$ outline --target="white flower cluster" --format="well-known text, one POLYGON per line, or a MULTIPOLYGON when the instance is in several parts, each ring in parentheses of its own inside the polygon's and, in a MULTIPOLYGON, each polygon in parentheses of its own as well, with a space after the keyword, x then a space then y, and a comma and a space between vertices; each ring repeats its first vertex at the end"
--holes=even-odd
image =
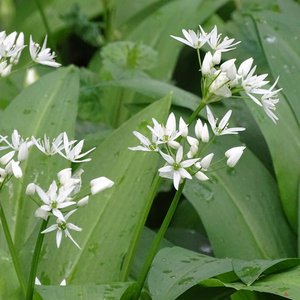
POLYGON ((226 61, 221 64, 222 52, 232 51, 239 42, 235 42, 226 36, 223 40, 220 33, 218 34, 216 25, 209 34, 205 32, 200 25, 200 31, 196 33, 191 30, 181 30, 185 38, 170 36, 181 42, 198 50, 207 44, 211 50, 206 53, 202 63, 200 61, 202 77, 203 98, 209 99, 208 103, 220 100, 225 97, 226 98, 243 91, 258 105, 262 108, 275 124, 278 119, 274 112, 276 109, 276 105, 279 101, 278 94, 281 89, 274 89, 279 79, 277 78, 275 82, 269 89, 264 87, 270 82, 265 79, 269 74, 255 75, 256 66, 253 66, 253 58, 248 58, 237 67, 235 64, 236 59, 231 59, 226 61))
MULTIPOLYGON (((35 216, 47 220, 52 214, 56 219, 56 223, 45 230, 41 233, 47 233, 56 230, 56 243, 58 248, 60 246, 63 234, 70 239, 78 248, 79 246, 72 237, 69 230, 81 231, 80 227, 68 222, 68 218, 79 208, 87 204, 90 196, 98 193, 113 186, 114 182, 105 177, 96 178, 90 181, 90 188, 88 193, 79 196, 81 188, 81 175, 84 171, 80 168, 72 175, 72 168, 67 168, 60 171, 57 175, 58 181, 53 180, 47 191, 43 190, 40 186, 33 182, 29 184, 26 189, 26 194, 32 197, 37 194, 40 199, 34 199, 40 206, 35 212, 35 216), (69 210, 70 207, 75 209, 69 210)), ((81 159, 96 148, 91 149, 85 153, 81 153, 85 141, 70 140, 65 132, 61 133, 51 141, 46 135, 42 140, 34 137, 23 139, 16 129, 14 130, 11 137, 11 142, 4 136, 0 136, 0 142, 5 145, 0 146, 0 151, 5 151, 6 153, 0 157, 0 164, 4 167, 0 169, 0 179, 1 187, 13 177, 22 178, 23 174, 20 164, 28 158, 29 148, 34 147, 41 151, 44 155, 51 156, 57 154, 70 161, 76 163, 86 162, 92 160, 89 158, 81 159)))
MULTIPOLYGON (((135 147, 129 147, 130 150, 137 151, 153 151, 159 153, 165 162, 165 165, 158 170, 161 177, 171 179, 176 190, 178 190, 180 183, 185 179, 190 179, 194 176, 201 181, 207 181, 209 178, 205 173, 211 165, 214 153, 204 155, 205 145, 210 142, 210 136, 208 126, 199 119, 196 122, 194 128, 194 136, 189 136, 189 128, 185 121, 180 116, 178 129, 177 130, 175 114, 171 113, 167 120, 166 125, 160 124, 157 120, 153 119, 153 127, 147 126, 151 134, 151 139, 136 131, 132 132, 140 140, 140 145, 135 147)), ((228 128, 228 124, 232 111, 228 111, 220 121, 214 117, 212 111, 207 106, 207 115, 209 124, 213 133, 211 140, 216 136, 231 134, 236 134, 246 129, 241 127, 228 128)), ((233 147, 224 153, 227 158, 227 166, 234 167, 242 155, 245 146, 233 147)))
MULTIPOLYGON (((0 76, 4 77, 10 74, 12 70, 13 65, 18 64, 21 54, 23 50, 27 45, 24 44, 24 34, 22 33, 13 32, 7 35, 5 31, 1 31, 0 34, 0 76)), ((47 48, 46 49, 47 35, 41 48, 38 44, 33 41, 31 35, 30 37, 29 50, 31 58, 36 63, 45 65, 53 67, 58 67, 61 65, 55 61, 55 54, 53 51, 51 54, 51 49, 47 48)))

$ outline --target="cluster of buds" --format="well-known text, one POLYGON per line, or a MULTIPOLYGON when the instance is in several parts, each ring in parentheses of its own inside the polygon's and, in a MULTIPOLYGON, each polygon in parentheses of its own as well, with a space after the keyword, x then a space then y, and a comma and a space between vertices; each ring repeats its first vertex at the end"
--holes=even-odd
POLYGON ((199 50, 205 45, 209 47, 210 51, 206 52, 202 63, 199 55, 200 71, 202 74, 202 80, 201 82, 203 98, 208 99, 208 103, 222 100, 240 92, 244 92, 258 105, 263 108, 268 117, 275 123, 279 118, 273 113, 276 109, 276 105, 279 101, 278 94, 281 89, 274 89, 279 79, 277 78, 275 82, 269 89, 265 87, 270 82, 266 79, 269 74, 255 75, 256 66, 253 66, 253 58, 248 58, 237 67, 235 64, 236 59, 232 59, 225 61, 221 65, 222 53, 233 50, 238 43, 226 36, 223 40, 222 34, 218 34, 216 25, 209 34, 205 32, 200 25, 200 29, 197 33, 191 30, 181 30, 185 38, 170 36, 175 39, 197 50, 199 54, 199 50))
MULTIPOLYGON (((81 186, 81 176, 84 169, 79 169, 72 175, 72 168, 66 168, 57 173, 58 180, 53 180, 46 192, 37 184, 33 182, 29 184, 26 189, 26 194, 32 198, 39 206, 35 212, 35 216, 46 220, 51 216, 56 217, 56 223, 45 230, 41 233, 47 233, 56 230, 56 243, 58 248, 60 246, 63 234, 67 237, 78 247, 79 246, 70 234, 69 230, 81 231, 81 228, 69 222, 68 218, 80 208, 88 203, 89 197, 113 186, 114 182, 105 177, 96 178, 90 181, 90 187, 84 195, 80 194, 81 186), (33 198, 36 193, 39 199, 33 198), (72 207, 72 211, 68 209, 72 207)), ((24 139, 15 129, 11 137, 11 142, 4 136, 0 136, 0 142, 6 144, 0 147, 0 151, 5 151, 6 153, 0 157, 0 164, 4 167, 0 169, 0 177, 1 187, 13 177, 20 178, 24 175, 20 164, 28 158, 29 149, 34 147, 47 156, 59 155, 69 161, 75 163, 89 162, 91 158, 83 158, 96 148, 93 148, 81 154, 81 152, 85 141, 70 140, 65 132, 61 133, 51 141, 46 135, 43 139, 38 139, 34 137, 24 139)))
MULTIPOLYGON (((22 33, 13 32, 7 35, 5 31, 1 31, 0 34, 0 76, 3 77, 8 76, 11 72, 14 65, 18 64, 21 54, 24 48, 28 46, 24 44, 24 34, 22 33)), ((29 50, 32 61, 37 63, 53 67, 58 67, 61 65, 55 61, 55 53, 50 51, 52 50, 46 47, 47 39, 47 35, 45 38, 42 47, 38 44, 33 41, 30 35, 29 50)))
MULTIPOLYGON (((177 128, 175 115, 172 112, 167 119, 166 125, 160 123, 153 119, 153 126, 147 126, 148 130, 151 135, 151 139, 136 131, 133 132, 140 142, 139 146, 128 148, 134 151, 153 151, 159 153, 166 164, 158 170, 161 177, 173 180, 173 184, 176 190, 178 190, 180 183, 187 179, 192 179, 194 175, 198 180, 203 181, 210 180, 206 173, 211 166, 214 153, 205 154, 206 150, 205 146, 217 136, 235 134, 246 129, 241 127, 228 128, 228 124, 232 111, 228 111, 220 121, 214 117, 212 111, 207 106, 207 115, 209 124, 213 135, 211 138, 207 124, 198 119, 195 124, 194 131, 194 136, 189 135, 189 126, 180 116, 178 128, 177 128)), ((224 153, 227 158, 227 166, 234 167, 242 155, 245 148, 244 146, 240 146, 229 149, 224 153)))

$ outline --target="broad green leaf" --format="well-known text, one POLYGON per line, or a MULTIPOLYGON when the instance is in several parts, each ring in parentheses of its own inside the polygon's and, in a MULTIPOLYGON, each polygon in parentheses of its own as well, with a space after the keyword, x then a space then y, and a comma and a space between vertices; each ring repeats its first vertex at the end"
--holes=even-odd
POLYGON ((299 124, 300 109, 298 95, 298 85, 300 78, 299 74, 300 62, 299 44, 300 36, 300 19, 297 17, 300 13, 300 5, 291 0, 280 0, 280 12, 275 12, 267 11, 254 14, 262 46, 272 74, 275 79, 278 75, 280 78, 278 84, 283 90, 288 102, 292 109, 299 124))
POLYGON ((150 122, 153 116, 161 121, 165 120, 168 113, 171 98, 168 96, 148 107, 125 123, 103 142, 92 154, 92 162, 85 165, 83 179, 86 186, 93 177, 106 176, 115 182, 114 187, 91 198, 88 206, 79 211, 72 216, 72 222, 83 228, 82 232, 73 236, 81 247, 80 251, 68 240, 64 240, 60 249, 55 250, 55 234, 47 236, 40 268, 41 272, 40 279, 48 282, 57 282, 63 278, 67 278, 67 281, 75 284, 96 283, 95 284, 126 280, 130 269, 132 257, 135 251, 137 241, 144 224, 149 208, 148 195, 153 177, 157 170, 157 161, 158 157, 156 153, 146 153, 129 151, 127 147, 138 145, 138 141, 132 133, 133 130, 143 131, 150 122))
MULTIPOLYGON (((234 169, 222 169, 210 174, 211 181, 201 182, 195 180, 187 182, 184 191, 185 197, 193 204, 203 223, 216 256, 221 257, 231 257, 243 259, 255 259, 260 258, 273 259, 281 257, 293 257, 295 253, 295 239, 284 217, 279 200, 276 185, 270 174, 260 162, 250 151, 246 149, 241 160, 234 169)), ((228 148, 241 144, 235 136, 218 137, 210 152, 222 157, 228 148)))
POLYGON ((135 283, 129 282, 116 282, 116 283, 101 285, 91 285, 93 284, 85 285, 70 285, 59 287, 61 286, 48 286, 44 285, 36 287, 37 292, 42 296, 43 300, 63 299, 66 300, 80 300, 84 299, 95 300, 107 299, 112 300, 124 300, 128 299, 130 291, 135 288, 135 283), (124 297, 124 293, 128 294, 126 298, 124 297))
POLYGON ((268 273, 279 272, 285 269, 293 267, 296 265, 299 265, 299 259, 295 259, 291 258, 292 259, 281 259, 275 260, 269 261, 271 260, 259 260, 245 261, 241 260, 233 259, 232 263, 235 274, 239 277, 241 281, 247 285, 251 285, 255 281, 264 273, 268 273))
POLYGON ((212 14, 229 0, 218 0, 214 1, 200 0, 188 0, 184 1, 178 0, 174 1, 166 1, 164 5, 160 7, 150 15, 141 20, 137 17, 137 23, 134 22, 134 25, 130 24, 132 29, 126 37, 126 39, 137 41, 141 41, 147 44, 159 52, 159 62, 157 67, 151 72, 155 78, 170 79, 180 51, 183 45, 177 42, 170 37, 170 35, 182 35, 181 30, 184 28, 197 29, 197 26, 204 23, 212 14), (180 12, 182 12, 179 18, 174 17, 180 12))
POLYGON ((300 299, 300 268, 299 266, 277 274, 273 274, 266 277, 260 279, 254 283, 250 286, 245 285, 241 283, 225 283, 217 279, 211 280, 209 285, 207 284, 209 281, 205 282, 208 287, 210 285, 215 286, 224 286, 238 290, 243 290, 254 291, 273 294, 289 299, 298 300, 300 299))
POLYGON ((240 47, 237 47, 236 52, 240 61, 250 56, 254 57, 255 63, 258 67, 259 73, 271 73, 273 76, 273 82, 279 76, 278 86, 283 87, 283 94, 277 107, 276 113, 279 119, 275 129, 272 123, 265 115, 262 111, 258 110, 256 105, 251 101, 246 101, 252 112, 265 138, 271 153, 272 158, 279 187, 281 199, 285 212, 292 227, 296 232, 297 215, 296 217, 297 203, 296 192, 298 179, 300 175, 299 168, 293 167, 298 164, 297 158, 300 148, 298 135, 300 135, 299 122, 297 123, 296 115, 291 104, 297 97, 296 87, 298 74, 294 74, 294 66, 298 64, 299 57, 295 59, 289 59, 293 52, 298 51, 296 46, 297 42, 293 37, 299 34, 293 29, 299 27, 291 25, 298 21, 298 18, 289 17, 299 10, 292 1, 280 1, 280 9, 276 12, 265 11, 252 13, 254 17, 235 15, 233 22, 230 22, 229 29, 234 37, 236 37, 242 41, 240 47), (290 145, 282 151, 282 145, 290 145), (286 40, 289 35, 291 36, 286 40))
POLYGON ((289 221, 295 230, 297 222, 297 187, 300 174, 300 169, 294 166, 299 165, 297 157, 300 150, 300 142, 299 138, 300 134, 299 122, 300 108, 298 98, 298 86, 300 77, 297 71, 300 66, 300 58, 297 39, 300 38, 299 31, 294 32, 294 28, 299 28, 299 20, 290 16, 300 11, 299 5, 292 3, 292 1, 280 1, 281 13, 269 12, 265 12, 262 14, 255 14, 256 22, 261 42, 269 67, 274 78, 280 76, 278 83, 279 87, 283 88, 282 94, 286 97, 281 97, 276 113, 278 114, 279 120, 275 130, 271 123, 267 121, 257 112, 251 107, 269 146, 273 160, 284 209, 289 221), (284 151, 280 150, 283 144, 289 145, 284 151), (280 140, 277 136, 281 136, 280 140))
POLYGON ((6 299, 15 300, 21 300, 22 296, 18 281, 16 274, 14 270, 13 264, 10 257, 6 252, 1 249, 0 250, 0 300, 8 300, 6 299))
POLYGON ((157 254, 154 260, 148 276, 148 284, 153 300, 173 300, 201 281, 212 277, 227 273, 232 271, 231 259, 218 259, 200 254, 178 247, 174 247, 172 248, 164 248, 157 254))
MULTIPOLYGON (((77 111, 77 105, 79 86, 79 81, 77 71, 72 67, 67 68, 62 68, 43 77, 34 84, 23 90, 10 104, 2 114, 0 122, 1 134, 11 135, 13 129, 17 129, 24 137, 29 137, 34 136, 37 138, 42 137, 46 134, 52 138, 56 137, 59 133, 65 131, 73 135, 77 111)), ((33 182, 38 182, 43 188, 47 189, 59 170, 69 165, 69 163, 60 157, 47 157, 39 152, 34 146, 30 150, 28 159, 21 164, 23 172, 22 183, 18 181, 13 180, 13 190, 4 190, 1 199, 10 222, 12 235, 17 249, 21 250, 27 240, 35 230, 35 226, 39 221, 33 216, 37 205, 25 195, 25 190, 28 183, 33 182)), ((27 264, 30 260, 27 255, 24 259, 27 264)), ((29 246, 33 247, 34 243, 29 246)))

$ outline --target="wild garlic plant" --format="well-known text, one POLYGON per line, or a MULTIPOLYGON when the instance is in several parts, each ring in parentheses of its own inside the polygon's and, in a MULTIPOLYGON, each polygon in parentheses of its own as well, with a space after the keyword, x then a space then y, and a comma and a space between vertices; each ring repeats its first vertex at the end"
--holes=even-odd
POLYGON ((229 127, 229 121, 233 110, 228 110, 221 119, 215 117, 209 104, 234 96, 239 97, 240 93, 244 93, 261 108, 275 124, 278 119, 274 112, 279 99, 278 94, 281 89, 275 89, 278 78, 270 88, 266 87, 269 82, 266 78, 269 74, 255 75, 256 68, 253 64, 253 58, 248 58, 237 67, 235 57, 226 61, 222 61, 222 53, 232 51, 240 42, 228 37, 223 37, 218 31, 216 26, 208 33, 199 25, 199 31, 188 30, 182 29, 183 37, 171 36, 173 38, 193 48, 197 51, 201 81, 201 91, 202 99, 198 107, 192 114, 187 122, 180 116, 177 127, 175 115, 171 113, 168 118, 166 124, 160 124, 157 120, 152 119, 153 126, 147 125, 148 133, 144 135, 136 131, 132 132, 139 139, 140 145, 128 148, 133 151, 156 152, 161 158, 162 164, 158 171, 157 179, 153 182, 153 190, 157 191, 160 177, 172 180, 174 187, 177 191, 167 214, 154 240, 143 268, 138 279, 139 289, 136 298, 141 291, 153 260, 162 239, 169 225, 178 203, 186 180, 195 177, 199 182, 209 180, 209 172, 213 172, 227 165, 232 168, 237 164, 245 149, 244 145, 234 145, 224 153, 224 157, 216 160, 214 153, 209 150, 213 140, 223 135, 236 134, 246 129, 242 127, 229 127), (206 107, 207 123, 198 118, 200 111, 206 107), (202 61, 200 50, 205 51, 202 61))
MULTIPOLYGON (((13 32, 7 35, 5 31, 1 31, 0 34, 0 77, 5 77, 9 75, 12 71, 13 66, 17 65, 21 56, 22 52, 27 46, 24 42, 24 34, 22 33, 13 32)), ((56 54, 50 50, 52 49, 46 47, 47 41, 47 35, 45 38, 42 47, 37 43, 33 41, 32 36, 30 36, 29 47, 29 51, 32 62, 52 67, 58 67, 62 65, 55 61, 56 54)))

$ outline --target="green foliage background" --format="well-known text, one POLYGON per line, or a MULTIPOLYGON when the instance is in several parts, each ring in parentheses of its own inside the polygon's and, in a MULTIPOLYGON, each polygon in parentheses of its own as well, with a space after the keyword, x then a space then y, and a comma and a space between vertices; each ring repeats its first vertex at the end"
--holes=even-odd
MULTIPOLYGON (((254 58, 259 72, 267 72, 272 82, 279 76, 280 102, 276 112, 280 120, 276 126, 249 100, 228 99, 214 106, 214 110, 221 114, 231 106, 235 123, 248 129, 238 137, 228 137, 224 141, 213 145, 215 152, 222 153, 229 145, 245 143, 248 148, 235 170, 224 170, 211 176, 212 180, 204 183, 189 181, 184 190, 184 195, 160 252, 155 258, 142 299, 170 300, 177 299, 300 299, 299 262, 296 258, 299 252, 298 225, 300 131, 299 79, 300 59, 300 6, 298 1, 288 0, 269 1, 189 0, 114 0, 68 0, 28 0, 24 1, 2 0, 0 4, 0 30, 23 31, 28 41, 30 33, 39 42, 48 33, 49 44, 64 67, 56 70, 40 66, 36 68, 40 79, 31 86, 24 86, 25 70, 0 79, 0 133, 7 136, 15 127, 24 135, 42 137, 44 133, 53 136, 64 130, 73 137, 86 139, 86 147, 98 146, 86 168, 86 183, 93 177, 106 176, 115 181, 115 187, 96 197, 73 221, 84 229, 76 238, 83 249, 80 251, 67 242, 58 250, 54 248, 54 238, 50 235, 46 237, 39 269, 39 277, 43 285, 36 290, 36 299, 130 299, 136 288, 135 280, 154 234, 144 226, 145 222, 154 231, 161 222, 159 215, 165 211, 172 196, 171 186, 165 181, 153 206, 148 196, 159 162, 154 154, 129 152, 128 147, 137 144, 132 130, 144 131, 153 117, 164 123, 170 109, 178 115, 189 116, 201 99, 196 53, 169 37, 170 33, 179 36, 183 28, 197 29, 199 24, 209 31, 215 23, 219 31, 242 42, 231 54, 240 62, 250 57, 254 58), (63 278, 67 278, 67 287, 56 287, 63 278)), ((42 170, 48 175, 39 178, 41 185, 47 186, 58 170, 67 165, 62 161, 48 161, 32 152, 25 167, 25 182, 13 184, 13 192, 6 190, 0 196, 8 216, 10 228, 26 274, 29 269, 31 255, 39 224, 33 217, 34 205, 24 195, 25 186, 42 170)), ((0 299, 21 299, 19 288, 2 232, 0 232, 0 299)))

